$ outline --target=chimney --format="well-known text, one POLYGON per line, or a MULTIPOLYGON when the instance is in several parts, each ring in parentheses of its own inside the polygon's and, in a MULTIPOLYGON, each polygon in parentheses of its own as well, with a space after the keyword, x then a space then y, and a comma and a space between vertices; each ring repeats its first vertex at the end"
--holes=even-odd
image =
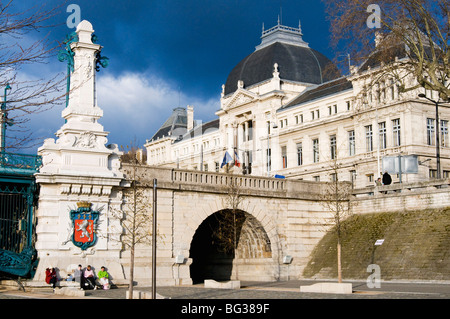
POLYGON ((194 125, 194 107, 189 105, 187 107, 187 130, 189 131, 193 129, 194 125))

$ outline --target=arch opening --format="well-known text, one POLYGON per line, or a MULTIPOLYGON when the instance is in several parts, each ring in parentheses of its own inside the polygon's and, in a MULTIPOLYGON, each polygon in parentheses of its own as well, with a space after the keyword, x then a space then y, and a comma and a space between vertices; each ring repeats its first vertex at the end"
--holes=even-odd
MULTIPOLYGON (((203 221, 197 229, 193 237, 190 248, 190 258, 192 258, 192 263, 190 266, 190 274, 194 284, 201 283, 206 279, 213 279, 217 281, 224 281, 232 279, 233 272, 233 266, 236 266, 236 261, 244 259, 249 260, 272 258, 272 253, 270 239, 260 222, 252 215, 241 210, 236 210, 235 215, 231 209, 226 209, 217 212, 211 215, 203 221)), ((236 271, 234 275, 238 277, 233 279, 240 279, 236 271)))

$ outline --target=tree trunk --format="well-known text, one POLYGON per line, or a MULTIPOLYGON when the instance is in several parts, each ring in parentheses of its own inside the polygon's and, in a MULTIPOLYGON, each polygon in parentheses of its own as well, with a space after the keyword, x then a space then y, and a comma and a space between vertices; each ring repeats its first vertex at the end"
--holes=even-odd
POLYGON ((128 291, 129 295, 128 299, 133 299, 133 289, 134 271, 134 244, 131 248, 130 259, 130 270, 129 283, 129 287, 128 291))
POLYGON ((337 248, 337 259, 338 283, 342 283, 342 276, 341 259, 341 245, 340 240, 338 237, 337 248))

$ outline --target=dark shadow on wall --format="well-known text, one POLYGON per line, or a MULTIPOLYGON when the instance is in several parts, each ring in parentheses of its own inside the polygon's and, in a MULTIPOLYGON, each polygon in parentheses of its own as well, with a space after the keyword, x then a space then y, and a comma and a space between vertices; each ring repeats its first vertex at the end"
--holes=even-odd
POLYGON ((260 223, 251 215, 243 211, 238 210, 234 215, 231 210, 221 210, 206 218, 198 228, 191 243, 190 252, 190 257, 193 261, 190 267, 190 274, 194 284, 201 283, 206 279, 212 279, 218 281, 227 281, 231 279, 233 267, 233 262, 235 258, 264 258, 271 257, 271 247, 269 238, 260 223), (237 249, 234 248, 236 244, 237 249))

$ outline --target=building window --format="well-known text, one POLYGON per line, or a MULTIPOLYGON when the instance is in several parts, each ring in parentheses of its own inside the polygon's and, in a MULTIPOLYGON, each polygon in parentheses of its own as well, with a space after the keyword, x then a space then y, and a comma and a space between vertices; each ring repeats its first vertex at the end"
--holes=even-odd
POLYGON ((313 176, 313 180, 317 182, 320 182, 320 176, 313 176))
POLYGON ((313 111, 311 111, 311 119, 314 120, 315 118, 315 112, 313 111))
POLYGON ((252 151, 245 151, 244 154, 244 158, 243 173, 246 174, 251 174, 252 172, 252 151))
POLYGON ((253 138, 253 121, 249 120, 251 121, 248 121, 244 122, 242 126, 243 130, 243 141, 251 141, 253 138))
POLYGON ((372 125, 367 125, 369 126, 365 126, 366 136, 366 151, 369 152, 373 151, 373 138, 372 125))
POLYGON ((336 182, 337 180, 337 173, 331 173, 330 176, 330 182, 336 182))
POLYGON ((219 162, 215 162, 215 172, 219 172, 220 166, 219 162))
POLYGON ((267 121, 266 123, 267 127, 267 134, 269 135, 273 133, 272 130, 273 129, 277 128, 276 127, 276 125, 275 125, 276 123, 272 123, 271 121, 267 121), (272 126, 271 124, 273 124, 273 128, 272 126))
POLYGON ((302 143, 298 143, 297 146, 297 165, 299 166, 303 165, 302 143))
POLYGON ((447 147, 449 146, 448 139, 448 121, 446 120, 441 120, 440 123, 441 138, 440 142, 442 147, 447 147))
POLYGON ((355 132, 356 131, 352 130, 348 132, 349 148, 349 156, 351 156, 355 155, 355 132))
POLYGON ((329 115, 337 114, 337 104, 332 105, 328 106, 329 115))
POLYGON ((315 163, 319 162, 319 139, 314 139, 313 142, 313 162, 315 163))
POLYGON ((296 124, 300 124, 303 123, 303 116, 304 115, 300 114, 295 116, 296 124))
POLYGON ((435 121, 434 119, 428 118, 427 119, 427 145, 435 145, 435 124, 434 126, 435 121))
POLYGON ((394 80, 392 79, 390 79, 390 88, 391 96, 391 100, 394 100, 395 98, 395 91, 394 80))
POLYGON ((437 178, 437 170, 433 169, 429 169, 429 178, 437 178))
POLYGON ((379 143, 380 149, 384 149, 387 147, 386 142, 386 124, 385 122, 381 122, 380 124, 379 122, 379 143))
POLYGON ((354 186, 356 179, 357 173, 356 175, 356 170, 351 170, 349 171, 350 175, 350 178, 352 186, 353 189, 354 187, 354 186))
POLYGON ((336 136, 337 135, 331 135, 330 138, 330 156, 332 160, 336 159, 337 152, 336 147, 337 149, 336 136))
POLYGON ((282 146, 281 150, 282 156, 282 166, 283 168, 287 168, 287 148, 286 146, 282 146))
POLYGON ((350 101, 346 101, 347 111, 350 111, 351 109, 351 102, 350 101))
POLYGON ((400 129, 401 131, 400 124, 400 119, 395 119, 392 121, 393 125, 393 146, 400 146, 401 144, 401 139, 400 141, 401 135, 400 129))

